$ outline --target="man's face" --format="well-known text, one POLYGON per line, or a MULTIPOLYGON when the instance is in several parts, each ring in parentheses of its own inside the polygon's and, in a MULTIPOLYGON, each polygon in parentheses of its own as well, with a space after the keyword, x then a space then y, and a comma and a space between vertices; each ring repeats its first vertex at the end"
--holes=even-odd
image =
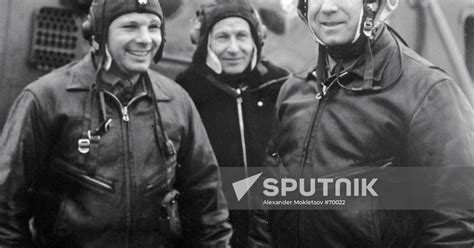
POLYGON ((359 27, 358 25, 362 10, 362 0, 309 0, 308 5, 308 21, 314 31, 319 39, 328 46, 342 45, 351 43, 355 36, 356 32, 359 27))
POLYGON ((108 42, 108 47, 113 60, 112 69, 118 73, 127 76, 132 76, 145 71, 149 68, 158 49, 162 41, 161 29, 162 23, 159 17, 153 14, 147 13, 128 13, 117 18, 109 25, 108 42))
POLYGON ((210 47, 217 56, 222 66, 224 74, 238 74, 243 72, 248 66, 252 58, 254 47, 254 42, 250 31, 250 27, 247 21, 238 17, 229 17, 218 22, 214 25, 212 30, 210 33, 210 47))

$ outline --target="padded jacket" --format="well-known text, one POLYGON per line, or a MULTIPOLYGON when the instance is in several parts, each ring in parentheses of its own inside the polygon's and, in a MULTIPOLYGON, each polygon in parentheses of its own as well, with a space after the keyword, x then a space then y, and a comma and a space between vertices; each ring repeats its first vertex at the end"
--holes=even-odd
POLYGON ((149 89, 146 93, 134 97, 126 106, 122 106, 116 97, 108 93, 104 94, 102 106, 95 85, 95 71, 90 55, 82 60, 68 65, 41 78, 24 89, 12 107, 0 140, 0 247, 7 247, 227 247, 232 231, 227 219, 228 211, 221 187, 219 169, 211 146, 199 116, 188 94, 174 82, 159 74, 150 70, 141 77, 149 77, 149 89), (103 123, 100 118, 103 113, 101 109, 110 117, 111 123, 103 123))
MULTIPOLYGON (((231 81, 217 75, 202 62, 202 65, 195 62, 175 79, 190 95, 196 105, 217 157, 218 162, 221 167, 242 167, 246 165, 250 167, 262 167, 266 147, 271 135, 275 103, 280 89, 283 83, 288 77, 288 72, 284 69, 275 65, 265 58, 262 59, 253 71, 231 81), (243 146, 246 150, 244 157, 243 146)), ((248 247, 249 216, 248 211, 240 210, 230 210, 230 220, 234 229, 234 233, 231 242, 232 247, 248 247)))
MULTIPOLYGON (((290 168, 309 167, 321 169, 329 174, 359 167, 397 167, 470 167, 474 166, 474 112, 463 92, 444 72, 424 60, 397 40, 386 28, 372 45, 374 67, 373 88, 360 91, 364 76, 365 62, 363 56, 353 67, 345 69, 348 73, 332 84, 320 72, 325 69, 319 67, 315 70, 291 79, 283 85, 276 105, 276 132, 270 142, 266 159, 266 166, 290 168), (326 95, 322 94, 321 82, 327 84, 326 95)), ((271 234, 274 247, 471 247, 474 243, 474 216, 472 212, 460 209, 400 210, 366 209, 361 205, 349 210, 273 210, 268 212, 269 225, 260 229, 260 234, 271 234)), ((453 181, 453 175, 441 175, 432 189, 439 196, 449 194, 449 190, 459 190, 467 198, 473 199, 473 180, 461 175, 453 181)), ((252 247, 271 246, 261 238, 252 247)), ((257 227, 264 227, 266 222, 256 218, 257 227)), ((442 202, 443 198, 433 199, 442 202)))

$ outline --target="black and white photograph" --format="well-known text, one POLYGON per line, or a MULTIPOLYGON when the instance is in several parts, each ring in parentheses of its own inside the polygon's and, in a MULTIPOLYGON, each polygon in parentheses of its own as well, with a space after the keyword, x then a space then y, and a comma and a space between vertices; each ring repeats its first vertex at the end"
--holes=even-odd
POLYGON ((367 248, 474 247, 474 0, 0 0, 0 248, 367 248))

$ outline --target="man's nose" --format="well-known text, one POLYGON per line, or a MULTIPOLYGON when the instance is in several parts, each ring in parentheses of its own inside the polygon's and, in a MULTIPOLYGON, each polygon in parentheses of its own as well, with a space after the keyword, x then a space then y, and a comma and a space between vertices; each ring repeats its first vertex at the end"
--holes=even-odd
POLYGON ((138 31, 137 37, 135 38, 136 42, 146 44, 148 44, 152 42, 151 36, 149 30, 146 28, 140 28, 138 31))
POLYGON ((321 12, 326 13, 336 12, 338 9, 339 0, 322 0, 321 8, 321 12))
POLYGON ((239 51, 239 45, 238 41, 234 38, 230 38, 229 41, 227 49, 228 53, 229 52, 235 53, 239 51))

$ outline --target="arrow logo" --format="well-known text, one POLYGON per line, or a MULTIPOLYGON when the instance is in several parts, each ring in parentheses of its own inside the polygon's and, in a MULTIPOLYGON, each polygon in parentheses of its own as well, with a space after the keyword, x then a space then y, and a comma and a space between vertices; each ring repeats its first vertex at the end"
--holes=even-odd
POLYGON ((260 173, 253 176, 249 177, 246 178, 233 183, 232 184, 235 193, 238 200, 239 202, 243 197, 250 189, 253 185, 259 178, 262 174, 263 173, 260 173))

